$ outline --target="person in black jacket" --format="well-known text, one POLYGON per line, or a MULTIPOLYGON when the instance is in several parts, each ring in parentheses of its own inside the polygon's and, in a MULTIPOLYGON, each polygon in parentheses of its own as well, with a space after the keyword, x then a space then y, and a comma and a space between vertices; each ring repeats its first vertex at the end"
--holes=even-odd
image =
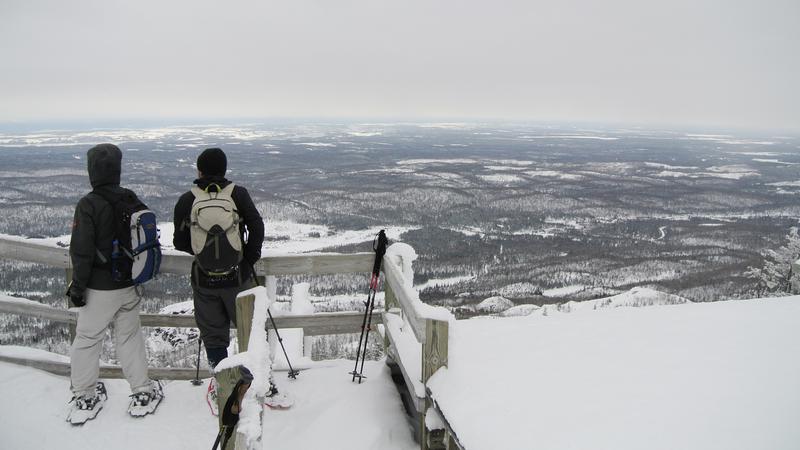
MULTIPOLYGON (((231 196, 240 217, 239 230, 244 245, 241 263, 230 273, 223 275, 211 275, 198 268, 198 264, 194 261, 191 278, 196 320, 210 365, 214 367, 227 356, 227 348, 229 344, 230 322, 236 323, 235 300, 238 293, 255 286, 254 264, 261 258, 261 249, 264 238, 264 226, 262 218, 255 206, 247 190, 242 186, 234 185, 231 196)), ((225 154, 220 148, 210 148, 203 151, 197 159, 198 178, 194 182, 199 188, 214 191, 222 189, 232 183, 224 177, 227 169, 227 159, 225 154)), ((190 217, 195 195, 190 191, 182 195, 175 206, 174 215, 174 248, 194 255, 191 243, 190 217)))
POLYGON ((139 321, 140 300, 131 281, 114 281, 111 268, 112 243, 114 239, 114 209, 112 203, 124 196, 136 196, 133 192, 120 186, 122 152, 113 144, 99 144, 87 152, 88 170, 92 191, 79 200, 75 211, 69 250, 73 269, 71 282, 67 294, 72 304, 79 307, 75 339, 71 348, 71 387, 74 395, 68 419, 71 423, 78 424, 94 417, 100 409, 106 396, 105 386, 98 381, 99 359, 106 327, 113 322, 116 353, 133 393, 129 413, 136 415, 152 411, 164 395, 159 384, 149 379, 145 346, 139 321))

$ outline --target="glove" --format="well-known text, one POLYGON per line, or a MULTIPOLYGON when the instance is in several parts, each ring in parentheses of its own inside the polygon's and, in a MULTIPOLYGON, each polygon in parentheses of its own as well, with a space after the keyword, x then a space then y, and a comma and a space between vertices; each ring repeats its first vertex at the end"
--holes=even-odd
POLYGON ((69 299, 71 306, 78 307, 82 307, 86 305, 84 294, 84 290, 78 288, 71 282, 66 293, 66 295, 69 299))

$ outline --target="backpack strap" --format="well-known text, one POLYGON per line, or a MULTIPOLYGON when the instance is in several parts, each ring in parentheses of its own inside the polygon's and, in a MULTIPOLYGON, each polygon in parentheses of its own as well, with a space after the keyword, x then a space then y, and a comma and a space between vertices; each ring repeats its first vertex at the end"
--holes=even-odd
POLYGON ((199 200, 206 199, 210 198, 210 194, 205 190, 197 186, 195 186, 191 188, 192 195, 193 194, 194 195, 196 200, 199 200))
POLYGON ((232 195, 235 185, 234 183, 230 183, 219 193, 223 193, 232 199, 232 195))

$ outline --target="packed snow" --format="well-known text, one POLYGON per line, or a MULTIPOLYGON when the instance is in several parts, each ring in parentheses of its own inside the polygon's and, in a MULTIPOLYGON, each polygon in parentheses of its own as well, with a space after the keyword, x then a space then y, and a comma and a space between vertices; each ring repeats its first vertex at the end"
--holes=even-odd
MULTIPOLYGON (((32 450, 56 448, 64 450, 88 450, 103 449, 126 450, 158 449, 189 450, 211 448, 218 430, 218 419, 210 414, 205 397, 208 379, 199 388, 186 381, 165 382, 165 398, 153 416, 133 419, 126 413, 130 391, 126 380, 104 380, 110 396, 97 418, 78 428, 66 423, 67 403, 70 399, 69 379, 26 367, 0 362, 0 390, 5 406, 0 407, 0 426, 3 436, 0 448, 12 450, 32 450)), ((383 361, 366 361, 365 371, 371 378, 361 385, 352 383, 346 372, 352 370, 352 361, 339 360, 317 363, 312 370, 305 371, 294 381, 288 379, 285 372, 277 372, 274 377, 278 387, 292 396, 295 402, 290 410, 282 411, 265 409, 262 432, 263 448, 271 450, 316 449, 320 448, 358 450, 388 449, 407 450, 418 448, 389 372, 383 361)), ((41 355, 32 348, 16 351, 21 356, 41 355)))
POLYGON ((454 427, 462 444, 469 449, 650 449, 743 449, 797 449, 800 442, 800 358, 800 326, 800 297, 695 304, 691 303, 643 308, 574 309, 572 313, 458 321, 450 327, 449 366, 439 370, 427 384, 449 423, 454 427))

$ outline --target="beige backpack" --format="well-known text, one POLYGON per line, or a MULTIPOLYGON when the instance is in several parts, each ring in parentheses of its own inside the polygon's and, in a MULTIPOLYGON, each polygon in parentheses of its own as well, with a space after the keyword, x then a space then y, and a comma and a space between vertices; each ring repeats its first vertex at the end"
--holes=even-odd
POLYGON ((232 182, 222 190, 218 184, 211 184, 204 189, 193 187, 192 192, 195 196, 190 215, 190 228, 191 244, 197 266, 205 273, 212 276, 226 275, 234 271, 243 259, 243 245, 239 228, 240 218, 232 197, 234 186, 232 182), (217 192, 208 192, 213 185, 217 188, 217 192))

